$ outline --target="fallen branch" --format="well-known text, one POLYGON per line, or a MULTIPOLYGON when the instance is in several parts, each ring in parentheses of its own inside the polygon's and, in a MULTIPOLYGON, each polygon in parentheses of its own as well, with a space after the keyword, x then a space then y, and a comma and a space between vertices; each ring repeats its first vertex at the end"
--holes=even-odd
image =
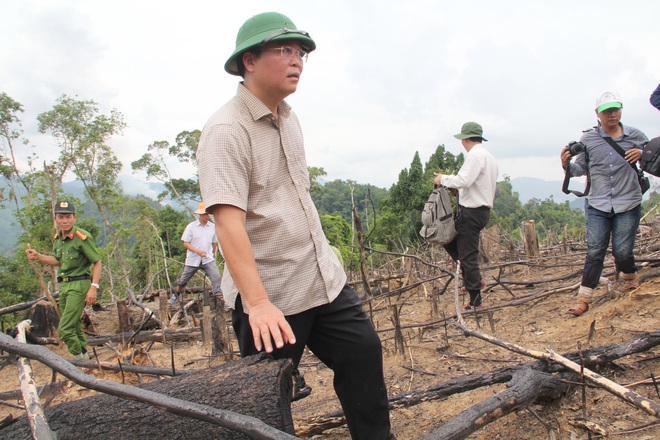
POLYGON ((167 329, 164 331, 160 329, 156 330, 142 331, 136 335, 132 332, 119 333, 112 335, 90 336, 87 339, 87 345, 101 346, 107 343, 112 342, 117 343, 129 340, 134 337, 135 342, 159 341, 163 341, 164 338, 169 341, 184 341, 201 339, 201 330, 198 328, 188 328, 179 330, 167 329))
MULTIPOLYGON (((49 300, 50 297, 44 296, 35 300, 23 303, 17 304, 7 307, 0 309, 0 316, 11 313, 17 312, 22 310, 29 309, 33 305, 40 301, 45 300, 49 300)), ((56 298, 60 295, 57 293, 50 295, 54 298, 56 298)), ((57 308, 57 305, 54 306, 57 308)))
MULTIPOLYGON (((568 371, 562 364, 534 361, 528 363, 505 367, 490 372, 473 374, 454 378, 431 386, 424 390, 415 390, 398 394, 390 397, 389 402, 390 409, 404 408, 484 387, 510 382, 517 376, 521 376, 523 371, 532 370, 547 374, 561 373, 568 371)), ((624 344, 593 348, 582 353, 585 365, 589 367, 604 366, 620 358, 647 351, 660 345, 660 331, 639 334, 624 344)), ((326 430, 343 425, 345 421, 343 411, 339 410, 297 422, 297 433, 301 436, 309 436, 320 434, 326 430)), ((565 357, 572 360, 578 360, 580 356, 579 352, 566 353, 565 357)), ((530 399, 527 403, 520 401, 521 405, 527 404, 534 400, 535 396, 527 394, 530 399)), ((558 384, 561 388, 565 390, 565 384, 558 384)), ((498 417, 502 417, 509 413, 503 412, 498 417)), ((430 374, 433 372, 424 372, 430 374)))
POLYGON ((660 417, 660 406, 659 404, 636 393, 618 384, 587 369, 581 369, 580 365, 550 350, 546 353, 534 350, 531 350, 521 346, 469 328, 466 324, 461 313, 458 301, 458 282, 455 280, 455 303, 457 318, 456 325, 468 336, 473 336, 518 354, 542 360, 557 362, 572 371, 579 374, 583 374, 586 379, 599 386, 618 397, 655 417, 660 417))
POLYGON ((98 379, 83 373, 70 363, 43 347, 18 343, 6 335, 0 333, 0 349, 15 354, 37 360, 82 386, 91 389, 123 398, 138 401, 172 413, 208 422, 246 434, 256 439, 294 439, 295 437, 267 425, 257 418, 186 401, 173 397, 147 390, 121 384, 107 380, 98 379))
POLYGON ((158 376, 179 376, 196 372, 199 370, 182 370, 178 369, 174 371, 170 368, 163 368, 137 365, 113 363, 114 362, 103 362, 94 360, 84 361, 72 360, 71 363, 76 366, 87 369, 98 369, 119 372, 125 372, 137 374, 144 374, 158 376))
MULTIPOLYGON (((56 436, 48 425, 40 401, 29 359, 25 356, 21 356, 18 361, 19 379, 23 398, 32 436, 35 439, 42 440, 55 440, 56 436)), ((26 331, 29 331, 30 320, 20 322, 17 326, 18 335, 16 336, 17 343, 26 344, 26 331)), ((12 339, 7 336, 10 341, 12 339)))

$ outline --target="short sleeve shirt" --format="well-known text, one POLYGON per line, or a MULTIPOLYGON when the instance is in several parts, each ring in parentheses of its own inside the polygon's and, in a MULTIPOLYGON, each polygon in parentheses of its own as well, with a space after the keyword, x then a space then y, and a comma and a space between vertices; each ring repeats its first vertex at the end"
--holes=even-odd
MULTIPOLYGON (((330 302, 336 298, 346 282, 346 276, 324 235, 318 214, 310 195, 310 182, 304 150, 302 131, 296 115, 284 101, 278 108, 279 119, 255 96, 243 85, 239 83, 237 95, 210 118, 203 129, 197 153, 200 188, 207 209, 219 204, 233 205, 246 212, 246 231, 252 246, 258 272, 269 296, 270 301, 286 315, 292 315, 330 302)), ((239 292, 231 274, 231 266, 227 268, 221 285, 228 305, 233 308, 239 292)))
POLYGON ((215 229, 215 225, 209 221, 204 226, 197 220, 187 225, 182 235, 181 240, 191 244, 194 248, 206 251, 206 256, 203 260, 197 253, 187 250, 185 265, 197 267, 201 264, 205 264, 214 261, 213 250, 213 243, 217 243, 217 239, 215 229))
POLYGON ((62 277, 69 277, 87 275, 91 275, 92 271, 91 266, 102 258, 101 257, 94 239, 87 231, 78 228, 74 226, 70 232, 64 238, 59 232, 55 237, 53 248, 53 255, 60 263, 58 270, 58 275, 62 277))

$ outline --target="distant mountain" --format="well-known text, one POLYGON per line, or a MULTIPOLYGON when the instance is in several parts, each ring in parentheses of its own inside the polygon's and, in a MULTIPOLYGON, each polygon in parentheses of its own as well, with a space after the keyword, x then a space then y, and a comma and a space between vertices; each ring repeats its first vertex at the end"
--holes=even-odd
MULTIPOLYGON (((566 195, 561 192, 562 181, 545 181, 541 179, 530 177, 512 178, 511 182, 513 191, 518 193, 520 202, 524 204, 533 198, 543 201, 551 197, 556 203, 562 203, 567 200, 574 209, 582 209, 584 201, 572 195, 566 195)), ((153 200, 157 200, 157 195, 165 190, 165 186, 159 182, 141 180, 131 174, 119 176, 125 194, 131 196, 141 195, 153 200)), ((4 237, 17 237, 20 233, 20 228, 16 225, 11 209, 0 209, 0 235, 4 237)), ((70 181, 62 185, 64 191, 73 195, 84 202, 86 199, 82 182, 78 181, 70 181)), ((7 255, 16 244, 10 240, 1 240, 0 245, 0 255, 7 255)), ((179 210, 184 209, 180 204, 170 201, 168 203, 175 209, 179 210)))
MULTIPOLYGON (((119 178, 124 194, 131 196, 141 195, 156 200, 158 195, 165 190, 165 185, 159 182, 141 180, 130 174, 128 175, 120 175, 119 178)), ((86 200, 84 186, 81 180, 74 180, 76 181, 65 182, 62 184, 62 188, 65 192, 69 193, 82 200, 86 200)))
MULTIPOLYGON (((574 195, 567 195, 562 192, 562 181, 546 181, 541 179, 530 177, 511 178, 512 191, 517 192, 522 205, 527 203, 530 199, 535 198, 542 201, 552 197, 553 201, 557 203, 562 203, 568 200, 571 207, 575 209, 582 209, 584 205, 584 198, 578 198, 574 195)), ((572 184, 569 188, 572 189, 583 190, 583 188, 573 188, 572 184)))

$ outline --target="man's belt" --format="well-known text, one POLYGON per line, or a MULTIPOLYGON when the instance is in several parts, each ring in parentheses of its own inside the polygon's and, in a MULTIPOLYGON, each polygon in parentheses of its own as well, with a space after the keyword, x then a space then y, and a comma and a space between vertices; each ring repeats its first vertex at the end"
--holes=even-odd
POLYGON ((82 276, 62 277, 58 276, 57 278, 57 282, 59 283, 75 281, 82 280, 86 280, 91 279, 91 275, 80 275, 82 276))

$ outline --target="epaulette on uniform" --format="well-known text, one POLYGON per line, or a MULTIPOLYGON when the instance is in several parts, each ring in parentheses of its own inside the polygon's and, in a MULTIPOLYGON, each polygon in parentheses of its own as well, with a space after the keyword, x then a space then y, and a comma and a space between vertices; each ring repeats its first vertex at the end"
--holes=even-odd
POLYGON ((75 234, 83 241, 87 239, 87 235, 80 231, 81 230, 76 230, 75 234))

